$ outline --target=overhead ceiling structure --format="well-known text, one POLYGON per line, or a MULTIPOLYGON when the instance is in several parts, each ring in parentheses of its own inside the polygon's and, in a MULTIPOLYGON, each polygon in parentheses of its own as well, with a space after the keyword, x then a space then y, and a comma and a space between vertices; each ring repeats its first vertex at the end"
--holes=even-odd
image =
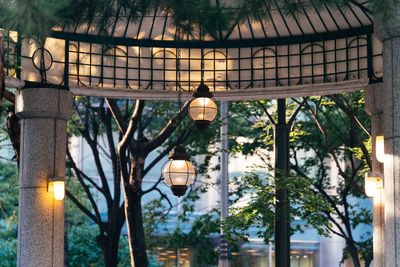
POLYGON ((200 36, 197 32, 181 36, 174 25, 172 15, 160 9, 133 21, 126 17, 116 17, 108 32, 99 32, 95 25, 78 25, 74 27, 54 29, 50 36, 42 43, 31 39, 22 41, 16 32, 9 32, 7 40, 9 52, 5 59, 9 61, 8 84, 15 84, 18 79, 25 82, 25 86, 40 83, 69 87, 74 94, 121 98, 164 99, 176 99, 176 91, 180 88, 189 96, 197 87, 201 80, 201 59, 203 54, 204 80, 218 99, 230 100, 272 98, 330 94, 360 89, 370 83, 382 81, 382 45, 374 36, 374 25, 366 3, 354 2, 344 9, 328 7, 318 9, 303 1, 303 13, 296 15, 285 14, 277 4, 270 8, 265 17, 257 19, 251 18, 236 24, 232 28, 213 35, 200 36))

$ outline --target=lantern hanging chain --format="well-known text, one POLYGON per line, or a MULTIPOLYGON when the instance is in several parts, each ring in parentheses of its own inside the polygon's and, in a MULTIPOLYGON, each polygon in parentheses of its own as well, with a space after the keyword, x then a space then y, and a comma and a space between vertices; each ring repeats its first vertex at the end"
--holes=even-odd
POLYGON ((179 112, 181 111, 182 107, 182 101, 181 99, 182 95, 180 81, 181 76, 180 71, 180 48, 177 48, 177 59, 176 63, 177 71, 177 77, 178 101, 179 112))
POLYGON ((204 51, 202 47, 201 50, 201 83, 204 83, 204 51))
MULTIPOLYGON (((180 62, 181 52, 179 46, 177 49, 176 72, 177 70, 177 80, 178 98, 178 119, 177 132, 180 132, 182 121, 181 114, 180 114, 182 111, 182 94, 180 82, 181 75, 180 71, 181 65, 180 67, 180 62)), ((178 32, 178 39, 180 38, 180 34, 178 32)), ((177 142, 180 143, 179 136, 177 142)))

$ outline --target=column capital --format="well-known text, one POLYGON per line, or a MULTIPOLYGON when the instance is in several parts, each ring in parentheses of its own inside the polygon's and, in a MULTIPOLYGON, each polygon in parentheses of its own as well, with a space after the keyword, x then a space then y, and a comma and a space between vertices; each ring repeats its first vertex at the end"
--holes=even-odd
POLYGON ((376 32, 376 36, 382 41, 388 40, 393 38, 400 37, 400 3, 395 3, 397 4, 392 4, 392 7, 390 7, 391 12, 390 17, 386 22, 381 21, 377 20, 375 24, 374 24, 376 32))
POLYGON ((384 96, 384 90, 383 83, 377 83, 369 85, 365 89, 365 109, 369 116, 377 115, 381 115, 383 112, 383 108, 384 102, 383 104, 384 96))
POLYGON ((73 96, 71 92, 67 90, 58 89, 52 88, 25 88, 17 91, 16 96, 16 114, 19 118, 23 119, 32 118, 53 118, 65 120, 68 120, 72 113, 73 105, 73 96))

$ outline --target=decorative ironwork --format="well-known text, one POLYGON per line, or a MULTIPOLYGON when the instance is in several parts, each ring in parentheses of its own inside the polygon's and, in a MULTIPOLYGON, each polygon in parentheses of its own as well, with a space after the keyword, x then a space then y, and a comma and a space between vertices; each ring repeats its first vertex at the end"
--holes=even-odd
MULTIPOLYGON (((222 48, 205 49, 204 63, 205 69, 204 73, 206 82, 212 90, 241 89, 285 85, 293 85, 332 82, 369 77, 371 79, 377 78, 369 75, 369 66, 373 65, 374 56, 368 54, 368 35, 363 35, 337 40, 332 40, 303 44, 242 48, 222 48)), ((176 90, 176 49, 151 47, 150 48, 122 46, 107 46, 100 44, 77 42, 70 42, 68 53, 69 79, 69 85, 123 88, 150 90, 176 90)), ((188 91, 194 91, 201 80, 201 67, 200 48, 181 48, 181 87, 188 91)), ((38 48, 31 57, 23 54, 22 58, 30 58, 33 62, 37 62, 36 56, 42 51, 46 51, 47 63, 40 68, 40 64, 33 64, 38 72, 47 73, 51 68, 53 61, 63 65, 63 61, 54 60, 48 49, 38 48)))
POLYGON ((214 91, 325 83, 369 78, 371 82, 381 80, 381 44, 373 38, 373 25, 365 5, 354 3, 346 11, 328 8, 323 12, 307 9, 298 19, 294 17, 284 17, 278 8, 270 11, 270 20, 249 20, 214 39, 209 36, 204 39, 194 36, 177 39, 176 29, 169 28, 171 19, 169 15, 157 15, 145 17, 138 23, 129 22, 121 18, 108 36, 99 36, 89 24, 87 32, 82 30, 83 24, 73 28, 73 32, 66 29, 56 31, 42 44, 33 40, 21 40, 17 33, 10 33, 6 58, 14 64, 7 68, 7 75, 20 78, 27 81, 67 86, 132 89, 139 90, 177 90, 177 50, 180 49, 180 87, 186 91, 194 91, 201 82, 201 53, 204 52, 204 73, 205 83, 214 91), (127 38, 133 34, 136 38, 127 38))

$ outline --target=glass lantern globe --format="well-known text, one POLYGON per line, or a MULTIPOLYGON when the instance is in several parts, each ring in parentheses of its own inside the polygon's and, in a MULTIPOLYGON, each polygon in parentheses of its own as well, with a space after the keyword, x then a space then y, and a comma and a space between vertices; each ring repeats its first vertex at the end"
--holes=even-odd
POLYGON ((212 121, 216 118, 218 110, 216 103, 213 99, 213 95, 210 91, 208 86, 203 83, 201 83, 197 89, 193 96, 194 97, 191 102, 188 109, 189 115, 194 122, 197 128, 202 130, 207 129, 212 121))
POLYGON ((189 158, 185 150, 182 146, 178 145, 174 149, 171 153, 168 160, 165 164, 163 168, 162 175, 163 175, 165 184, 170 187, 174 195, 179 197, 185 194, 189 186, 193 184, 196 176, 196 172, 193 164, 189 160, 189 158))

